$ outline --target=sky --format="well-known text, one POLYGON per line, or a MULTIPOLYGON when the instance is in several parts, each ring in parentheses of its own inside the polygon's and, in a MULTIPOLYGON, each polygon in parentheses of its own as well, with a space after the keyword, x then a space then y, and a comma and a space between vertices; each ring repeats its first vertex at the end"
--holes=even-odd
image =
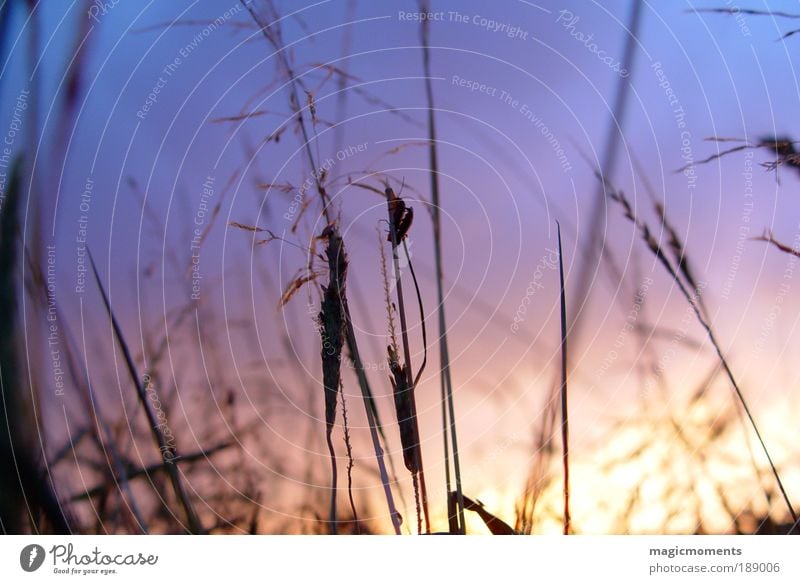
MULTIPOLYGON (((619 150, 606 178, 625 192, 639 217, 661 235, 652 201, 659 201, 684 242, 715 331, 758 415, 769 421, 767 436, 793 475, 792 491, 800 498, 797 457, 789 448, 799 437, 786 421, 785 410, 798 407, 797 374, 788 363, 798 332, 793 258, 753 239, 768 229, 789 246, 800 235, 793 169, 765 170, 772 157, 765 149, 745 150, 699 165, 725 148, 771 136, 791 136, 800 93, 794 72, 796 37, 781 38, 795 21, 764 16, 697 13, 695 8, 739 8, 731 2, 643 2, 629 65, 624 59, 633 2, 432 1, 430 18, 431 74, 436 111, 445 266, 445 298, 462 453, 469 472, 464 488, 509 517, 533 459, 532 437, 543 415, 560 363, 556 221, 561 224, 571 330, 572 423, 577 477, 575 518, 589 531, 609 529, 614 512, 596 513, 596 492, 631 488, 643 469, 621 479, 597 474, 597 461, 623 450, 649 431, 609 434, 616 421, 635 419, 657 404, 678 410, 715 363, 713 349, 677 289, 614 202, 599 196, 595 170, 602 167, 611 140, 619 150), (626 325, 631 319, 655 331, 644 347, 626 325), (595 225, 604 242, 603 260, 586 250, 595 225), (624 118, 614 119, 614 100, 623 86, 628 94, 624 118), (582 303, 580 281, 588 268, 588 295, 582 303)), ((86 338, 87 353, 103 350, 110 337, 94 290, 82 269, 84 244, 93 252, 114 304, 138 350, 151 335, 169 340, 168 370, 179 394, 215 397, 230 389, 288 460, 327 456, 322 439, 305 445, 297 421, 320 419, 322 398, 315 322, 319 298, 309 286, 278 310, 281 293, 306 264, 306 248, 322 228, 315 200, 293 233, 298 208, 295 192, 311 175, 302 139, 289 124, 278 141, 265 139, 288 124, 287 87, 276 80, 276 56, 241 5, 231 0, 196 2, 55 3, 42 8, 37 70, 31 82, 24 10, 17 7, 3 43, 0 132, 11 127, 20 93, 29 90, 41 96, 21 123, 41 128, 32 160, 38 195, 27 212, 41 211, 43 243, 56 246, 59 302, 74 330, 98 330, 86 338), (270 230, 280 238, 266 245, 253 245, 261 235, 226 226, 230 221, 270 230), (175 327, 172 315, 186 304, 197 308, 188 322, 175 327), (70 66, 79 71, 76 97, 70 101, 70 66), (276 410, 263 411, 265 393, 278 396, 276 410), (263 187, 289 183, 295 191, 263 187), (205 362, 212 345, 217 363, 205 362), (226 119, 256 112, 246 120, 226 119)), ((282 35, 295 72, 312 91, 316 117, 310 149, 327 171, 349 254, 351 303, 372 380, 386 419, 393 417, 384 353, 387 329, 376 229, 385 212, 381 197, 347 183, 379 171, 391 175, 417 213, 408 241, 424 299, 431 360, 418 389, 424 451, 434 477, 442 474, 433 244, 426 204, 430 200, 424 79, 417 3, 331 0, 316 3, 278 2, 282 35), (325 76, 331 66, 347 74, 345 85, 325 76)), ((719 377, 703 422, 731 400, 730 387, 719 377)), ((108 380, 109 408, 115 408, 115 381, 103 359, 93 364, 108 380)), ((411 329, 416 363, 422 358, 421 331, 416 314, 411 329)), ((355 434, 367 435, 360 406, 350 405, 355 434)), ((306 479, 290 464, 276 472, 295 485, 306 479)), ((367 467, 371 445, 362 435, 355 452, 367 467)), ((380 491, 374 477, 363 475, 358 486, 373 495, 380 491)), ((357 405, 358 388, 348 375, 343 392, 357 405)), ((769 2, 769 10, 796 9, 795 2, 769 2)), ((196 426, 188 405, 183 411, 187 429, 196 426)), ((642 530, 664 518, 638 518, 642 530)), ((767 9, 766 2, 749 2, 746 8, 767 9)))

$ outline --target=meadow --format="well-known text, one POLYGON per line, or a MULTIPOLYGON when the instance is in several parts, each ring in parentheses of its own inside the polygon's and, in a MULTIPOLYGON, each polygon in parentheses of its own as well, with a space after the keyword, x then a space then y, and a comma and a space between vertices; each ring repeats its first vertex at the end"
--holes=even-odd
POLYGON ((786 534, 800 531, 799 376, 792 362, 800 305, 794 293, 800 236, 794 192, 800 161, 788 122, 799 95, 792 67, 798 13, 767 10, 648 5, 640 0, 618 0, 607 7, 577 3, 460 3, 425 0, 373 5, 352 0, 297 4, 270 0, 187 2, 155 7, 81 0, 65 6, 7 0, 0 5, 0 382, 0 527, 4 533, 147 534, 786 534))

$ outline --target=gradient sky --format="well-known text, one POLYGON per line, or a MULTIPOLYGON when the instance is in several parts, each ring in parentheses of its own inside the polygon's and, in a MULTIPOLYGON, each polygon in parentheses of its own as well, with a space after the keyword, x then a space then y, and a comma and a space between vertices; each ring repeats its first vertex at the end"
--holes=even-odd
MULTIPOLYGON (((35 161, 46 241, 58 245, 59 300, 77 329, 80 302, 98 303, 93 289, 76 295, 76 234, 87 177, 94 182, 87 239, 133 339, 164 329, 165 314, 192 301, 188 273, 191 239, 207 177, 214 177, 213 205, 221 200, 220 213, 201 250, 202 308, 190 325, 170 333, 172 370, 181 373, 179 391, 215 392, 202 367, 200 341, 219 343, 225 386, 257 402, 265 383, 280 393, 289 414, 257 413, 289 459, 306 455, 294 422, 322 412, 317 341, 304 290, 282 312, 275 309, 282 290, 304 263, 304 252, 281 242, 254 247, 252 234, 224 226, 230 220, 284 232, 293 195, 255 187, 264 182, 302 184, 309 172, 299 138, 290 127, 277 144, 260 142, 287 121, 287 93, 276 85, 273 51, 233 0, 119 3, 94 22, 79 2, 52 3, 40 13, 42 54, 33 85, 41 94, 38 124, 45 129, 35 161), (74 115, 65 129, 58 124, 65 99, 64 72, 84 34, 86 45, 76 62, 82 71, 74 115), (269 112, 241 123, 213 123, 216 119, 258 109, 269 112), (205 24, 233 8, 226 25, 196 41, 205 24), (161 78, 163 86, 147 115, 136 116, 161 78), (320 390, 315 412, 309 410, 307 392, 320 390), (256 323, 257 340, 236 322, 256 323), (163 70, 180 58, 170 75, 163 70)), ((602 160, 620 76, 597 55, 622 60, 632 2, 434 1, 430 33, 441 172, 447 306, 459 418, 466 467, 481 468, 467 477, 465 489, 507 513, 526 476, 533 428, 539 421, 558 363, 558 281, 547 251, 555 248, 555 220, 563 224, 568 293, 576 292, 590 226, 601 221, 608 248, 625 275, 620 282, 601 266, 592 281, 588 305, 569 305, 580 326, 571 347, 577 476, 599 485, 591 463, 601 458, 609 424, 636 411, 649 400, 636 367, 646 360, 632 334, 608 367, 602 365, 622 329, 641 280, 652 277, 642 320, 704 344, 703 332, 692 319, 682 328, 687 305, 614 204, 593 213, 598 183, 592 172, 602 160), (538 283, 518 332, 510 327, 532 281, 538 283), (493 32, 489 20, 508 28, 493 32), (513 39, 502 31, 518 27, 513 39)), ((794 71, 796 37, 778 40, 795 22, 764 17, 691 13, 693 8, 729 6, 719 3, 645 2, 635 50, 627 114, 613 127, 622 142, 610 179, 627 193, 642 217, 657 227, 646 183, 686 242, 717 332, 758 412, 771 421, 798 404, 795 369, 787 367, 797 336, 798 301, 789 258, 759 242, 736 243, 769 229, 789 245, 800 233, 793 171, 768 172, 769 151, 739 152, 697 168, 691 181, 680 171, 686 154, 702 160, 729 145, 705 141, 712 136, 750 140, 796 133, 792 125, 800 95, 794 71)), ((342 110, 334 78, 318 88, 314 96, 319 122, 312 146, 319 160, 335 159, 328 178, 381 170, 406 183, 408 199, 429 198, 424 88, 418 23, 406 21, 416 3, 331 0, 315 3, 281 2, 282 30, 296 71, 315 89, 324 75, 317 66, 327 62, 351 74, 342 110)), ((385 210, 376 194, 340 184, 330 190, 340 204, 351 264, 351 300, 368 363, 383 368, 386 328, 375 229, 385 210)), ((678 406, 714 364, 711 345, 670 351, 668 341, 653 341, 648 359, 668 358, 666 403, 678 406)), ((28 84, 24 15, 19 9, 5 44, 0 131, 10 125, 15 101, 28 84)), ((419 200, 410 245, 425 297, 432 356, 437 354, 431 226, 419 200)), ((432 473, 441 476, 437 359, 433 358, 419 388, 425 452, 432 473)), ((589 529, 604 530, 580 484, 576 488, 576 519, 589 529)), ((776 422, 767 433, 784 456, 800 434, 776 422)), ((321 229, 314 206, 291 241, 304 246, 321 229)), ((385 372, 370 372, 387 419, 392 415, 385 372)), ((796 9, 796 2, 769 2, 769 10, 796 9)), ((357 390, 350 377, 344 388, 354 403, 357 390)), ((364 433, 361 411, 352 412, 357 431, 364 433)), ((358 456, 370 456, 366 439, 356 447, 358 456)), ((108 344, 107 330, 88 343, 108 344)), ((718 402, 730 398, 720 379, 718 402)), ((325 461, 321 440, 312 454, 325 461)), ((377 488, 370 474, 361 487, 377 488)), ((104 325, 101 312, 88 319, 104 325)), ((800 499, 800 479, 792 488, 800 499)))

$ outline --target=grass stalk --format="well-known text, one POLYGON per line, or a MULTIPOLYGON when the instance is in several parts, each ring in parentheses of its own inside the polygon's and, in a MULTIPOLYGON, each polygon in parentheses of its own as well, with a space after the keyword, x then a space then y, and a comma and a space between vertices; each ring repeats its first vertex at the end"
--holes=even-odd
MULTIPOLYGON (((592 218, 584 246, 584 264, 578 274, 578 278, 574 291, 575 319, 571 324, 573 342, 580 336, 583 320, 576 317, 588 308, 590 286, 594 278, 601 254, 606 248, 604 237, 607 227, 607 208, 602 184, 595 194, 588 217, 592 218)), ((630 78, 620 76, 617 81, 616 93, 609 120, 603 150, 603 158, 600 168, 604 177, 610 177, 614 171, 619 153, 623 124, 632 85, 630 78)), ((643 8, 643 0, 632 0, 632 7, 625 33, 625 44, 621 61, 623 67, 628 71, 633 71, 639 29, 642 18, 643 8)))
MULTIPOLYGON (((437 294, 437 308, 440 354, 440 376, 445 464, 446 491, 451 492, 450 463, 450 451, 448 440, 452 445, 452 454, 455 483, 457 521, 448 513, 451 533, 456 526, 456 533, 465 535, 464 510, 464 501, 456 427, 455 412, 449 354, 443 287, 443 269, 439 177, 434 101, 431 75, 429 41, 429 20, 423 20, 420 27, 427 106, 427 122, 428 128, 432 213, 437 294)), ((427 13, 430 6, 429 0, 419 0, 420 10, 427 13)))
POLYGON ((347 342, 361 391, 376 459, 395 534, 400 535, 401 517, 396 507, 384 458, 384 451, 381 444, 378 430, 380 426, 376 414, 376 409, 362 360, 359 352, 354 328, 351 321, 349 307, 345 303, 345 310, 347 315, 346 328, 347 342))
POLYGON ((635 215, 633 208, 622 192, 616 189, 596 171, 597 178, 602 181, 608 192, 609 197, 616 202, 623 208, 626 218, 630 220, 640 232, 649 249, 656 257, 669 274, 692 309, 697 319, 710 341, 734 391, 736 397, 741 405, 763 451, 768 461, 771 470, 793 522, 798 523, 798 516, 789 498, 780 476, 749 406, 717 339, 709 321, 703 316, 703 310, 696 297, 701 291, 690 292, 685 285, 676 268, 673 267, 667 255, 653 236, 648 226, 635 215))
POLYGON ((352 472, 354 467, 354 461, 351 442, 345 395, 343 391, 341 391, 342 412, 344 440, 346 448, 346 453, 348 461, 346 470, 347 478, 347 487, 348 497, 353 517, 353 522, 357 534, 361 535, 360 523, 358 517, 357 507, 353 495, 353 476, 352 472))
POLYGON ((336 534, 337 530, 336 499, 337 495, 337 471, 336 454, 332 439, 332 435, 335 425, 337 404, 341 390, 341 358, 345 335, 345 320, 344 299, 347 269, 347 261, 342 239, 334 226, 328 226, 323 234, 327 236, 327 246, 326 253, 329 276, 328 286, 322 286, 323 297, 319 317, 324 396, 326 429, 326 438, 331 460, 331 488, 330 521, 331 533, 336 534))
POLYGON ((420 437, 415 393, 416 381, 413 371, 403 290, 398 249, 413 219, 413 211, 405 206, 402 200, 396 196, 391 188, 387 186, 386 191, 389 225, 389 236, 391 244, 399 320, 404 360, 402 368, 397 361, 397 355, 390 352, 390 364, 395 375, 395 398, 399 423, 404 444, 404 455, 407 467, 412 473, 415 483, 415 493, 418 480, 422 511, 425 519, 425 529, 428 534, 431 529, 420 437))
POLYGON ((192 534, 203 534, 204 530, 184 486, 180 473, 175 463, 179 456, 175 444, 170 444, 161 429, 159 423, 148 399, 144 385, 137 371, 128 345, 125 339, 99 275, 92 254, 87 250, 88 255, 95 279, 112 326, 114 336, 123 355, 129 375, 136 391, 138 399, 145 413, 149 427, 160 455, 166 464, 166 469, 176 497, 184 512, 187 523, 184 527, 192 534))
POLYGON ((568 371, 567 346, 567 325, 565 281, 563 263, 563 255, 560 225, 557 221, 558 247, 559 255, 560 295, 561 354, 561 385, 560 389, 561 403, 561 428, 563 475, 563 535, 569 535, 571 530, 570 499, 569 464, 569 432, 568 409, 568 389, 567 385, 568 371))

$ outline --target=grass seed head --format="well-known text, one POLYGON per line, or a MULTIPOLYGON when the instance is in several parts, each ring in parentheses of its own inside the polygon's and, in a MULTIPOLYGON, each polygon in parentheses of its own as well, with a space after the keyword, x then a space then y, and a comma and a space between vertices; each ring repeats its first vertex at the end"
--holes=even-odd
POLYGON ((405 466, 411 472, 416 474, 419 470, 419 458, 418 454, 419 446, 418 433, 412 403, 412 393, 413 389, 408 382, 409 378, 405 366, 400 364, 397 353, 390 345, 387 349, 390 372, 392 373, 390 380, 392 384, 396 413, 400 434, 405 466))
POLYGON ((343 242, 335 227, 330 227, 326 229, 327 242, 326 257, 329 270, 329 284, 322 287, 323 295, 319 320, 322 345, 321 354, 325 395, 325 405, 326 423, 329 430, 334 426, 338 393, 341 382, 341 358, 345 332, 345 315, 344 298, 347 264, 343 242))

